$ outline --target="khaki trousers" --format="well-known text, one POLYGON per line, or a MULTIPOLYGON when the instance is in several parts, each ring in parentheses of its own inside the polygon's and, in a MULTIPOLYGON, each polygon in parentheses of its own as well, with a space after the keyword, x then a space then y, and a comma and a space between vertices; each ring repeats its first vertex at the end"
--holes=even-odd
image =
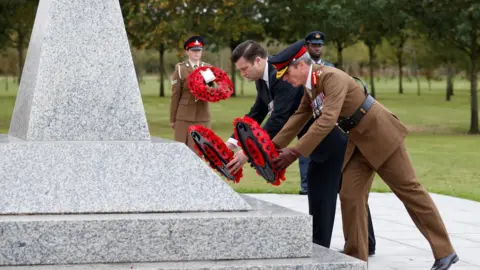
MULTIPOLYGON (((424 187, 417 181, 415 172, 407 152, 404 142, 394 152, 376 171, 397 197, 401 200, 414 223, 430 244, 435 259, 442 258, 454 252, 454 250, 441 217, 432 199, 424 187)), ((371 187, 375 171, 368 161, 356 147, 354 154, 343 171, 343 182, 340 194, 343 226, 345 241, 344 253, 365 261, 368 261, 368 242, 367 207, 368 193, 371 187)))
POLYGON ((192 138, 188 132, 188 128, 192 125, 201 125, 205 127, 210 129, 211 127, 211 121, 196 122, 182 121, 177 121, 175 122, 174 131, 174 140, 176 141, 185 143, 190 149, 196 153, 194 146, 195 144, 192 138))

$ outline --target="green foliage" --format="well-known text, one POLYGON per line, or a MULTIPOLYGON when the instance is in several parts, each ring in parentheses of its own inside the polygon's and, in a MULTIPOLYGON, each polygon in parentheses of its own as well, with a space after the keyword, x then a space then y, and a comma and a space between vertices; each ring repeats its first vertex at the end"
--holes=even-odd
POLYGON ((155 49, 158 50, 162 46, 169 48, 180 48, 183 42, 180 42, 186 35, 185 27, 181 24, 186 20, 182 20, 184 9, 178 8, 183 1, 175 0, 149 0, 147 1, 125 1, 122 7, 122 9, 126 23, 126 29, 133 46, 137 48, 155 49))
POLYGON ((368 46, 376 46, 380 44, 383 38, 388 32, 392 28, 389 24, 391 17, 392 9, 394 5, 394 0, 359 0, 358 3, 359 3, 357 12, 362 14, 362 18, 359 25, 360 29, 360 39, 368 46))
POLYGON ((472 43, 477 43, 477 50, 480 50, 480 2, 472 0, 455 0, 433 1, 416 1, 412 2, 407 0, 400 0, 407 3, 403 7, 404 10, 416 18, 420 22, 422 30, 426 33, 430 39, 439 40, 450 42, 470 54, 472 53, 471 49, 472 43))
POLYGON ((13 47, 17 47, 20 45, 28 46, 28 39, 32 29, 38 2, 33 0, 9 0, 0 2, 0 45, 13 47))
POLYGON ((17 49, 18 57, 18 75, 20 79, 23 68, 24 58, 24 51, 28 45, 29 40, 32 29, 38 2, 37 0, 8 0, 0 2, 0 48, 12 47, 17 49))
POLYGON ((263 40, 264 34, 263 26, 260 20, 260 10, 263 4, 256 0, 239 0, 235 1, 223 0, 212 0, 214 7, 214 12, 210 14, 210 18, 205 26, 204 35, 210 39, 212 44, 215 44, 216 52, 224 46, 229 46, 232 50, 237 45, 247 39, 254 39, 259 42, 263 40))
POLYGON ((307 6, 310 10, 310 17, 307 25, 309 29, 315 29, 319 27, 325 32, 327 40, 332 41, 337 45, 335 46, 344 48, 354 44, 359 38, 361 22, 363 15, 359 13, 359 1, 337 0, 326 0, 328 1, 310 2, 307 6))
POLYGON ((283 43, 289 44, 303 38, 309 31, 306 25, 305 15, 309 14, 309 12, 305 0, 290 1, 284 0, 265 0, 261 10, 262 19, 266 34, 269 38, 268 44, 283 43))
POLYGON ((477 77, 477 66, 480 54, 480 2, 472 0, 419 1, 413 2, 406 0, 399 0, 410 4, 404 6, 404 10, 416 18, 421 24, 422 30, 427 34, 430 39, 445 42, 454 45, 458 48, 466 53, 470 58, 470 72, 471 92, 471 114, 470 133, 475 134, 479 133, 479 126, 477 88, 478 88, 477 77))
POLYGON ((320 30, 325 33, 326 42, 332 42, 337 50, 338 57, 336 65, 338 68, 343 69, 343 57, 342 52, 345 48, 354 44, 358 41, 360 33, 360 27, 362 20, 362 15, 358 12, 360 3, 358 1, 340 0, 328 0, 324 1, 312 1, 308 2, 307 7, 309 11, 308 16, 306 16, 306 29, 313 30, 320 30))

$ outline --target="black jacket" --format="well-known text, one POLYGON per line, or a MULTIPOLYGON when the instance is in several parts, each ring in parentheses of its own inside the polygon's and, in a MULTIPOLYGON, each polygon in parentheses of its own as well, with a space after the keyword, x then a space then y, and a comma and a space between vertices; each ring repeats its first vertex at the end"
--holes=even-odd
MULTIPOLYGON (((247 116, 253 118, 257 123, 261 124, 268 115, 269 107, 269 103, 273 101, 273 111, 263 126, 263 128, 269 135, 273 139, 286 123, 291 115, 293 115, 297 109, 304 94, 304 86, 294 87, 288 82, 276 79, 276 70, 274 66, 268 63, 269 81, 270 87, 268 88, 265 81, 261 79, 255 81, 257 93, 256 99, 247 116)), ((306 125, 300 134, 305 133, 309 125, 306 125)))

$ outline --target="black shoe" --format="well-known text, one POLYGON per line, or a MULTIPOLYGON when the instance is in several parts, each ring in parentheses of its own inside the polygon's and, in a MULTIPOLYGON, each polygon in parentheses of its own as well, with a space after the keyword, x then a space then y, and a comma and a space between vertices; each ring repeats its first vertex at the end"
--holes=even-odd
POLYGON ((434 264, 431 269, 432 270, 446 270, 450 268, 452 264, 453 264, 459 261, 459 258, 456 253, 453 253, 443 258, 435 260, 434 264))
POLYGON ((299 194, 302 195, 307 195, 308 193, 308 192, 304 190, 300 190, 299 194))

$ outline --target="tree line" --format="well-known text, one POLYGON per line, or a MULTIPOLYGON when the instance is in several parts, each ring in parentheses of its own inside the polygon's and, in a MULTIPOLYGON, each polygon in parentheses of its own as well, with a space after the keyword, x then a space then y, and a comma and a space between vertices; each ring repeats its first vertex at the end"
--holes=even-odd
MULTIPOLYGON (((408 63, 416 74, 421 72, 428 77, 432 71, 441 67, 446 71, 447 84, 446 91, 446 101, 453 93, 453 76, 460 71, 465 72, 470 80, 471 108, 471 117, 469 133, 479 133, 477 82, 480 48, 480 2, 472 0, 327 0, 320 1, 288 0, 119 0, 128 36, 132 47, 141 50, 157 51, 160 82, 159 96, 165 96, 165 55, 170 52, 182 56, 183 42, 189 35, 200 34, 208 41, 208 51, 217 52, 226 48, 232 50, 240 43, 247 39, 252 39, 270 45, 276 46, 288 44, 303 38, 311 30, 320 30, 326 34, 329 48, 335 51, 336 67, 345 70, 344 50, 356 44, 362 43, 367 49, 370 92, 375 96, 375 74, 379 66, 378 56, 383 44, 387 44, 399 77, 398 92, 403 93, 404 68, 408 63)), ((16 74, 20 79, 25 55, 39 0, 0 0, 0 58, 15 52, 17 61, 16 74)), ((12 71, 12 64, 0 63, 0 75, 12 71)), ((234 64, 230 62, 231 80, 236 83, 234 64)))

